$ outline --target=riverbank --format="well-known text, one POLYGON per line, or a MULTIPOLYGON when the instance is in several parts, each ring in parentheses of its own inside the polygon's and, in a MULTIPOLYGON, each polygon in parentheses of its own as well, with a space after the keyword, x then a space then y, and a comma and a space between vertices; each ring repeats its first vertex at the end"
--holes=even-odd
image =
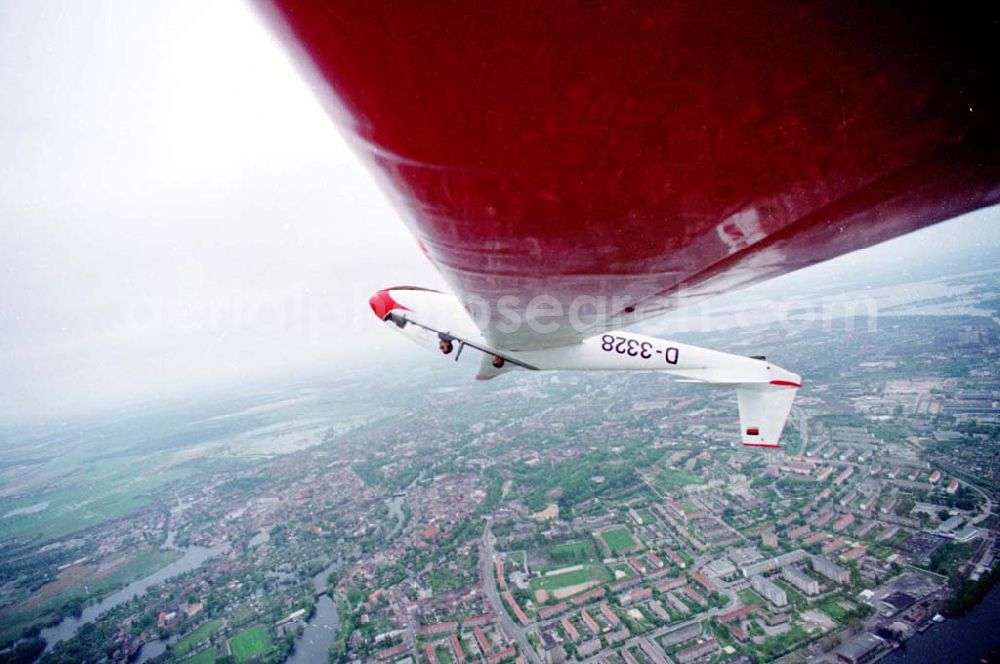
POLYGON ((185 549, 182 557, 150 575, 131 583, 95 604, 85 607, 79 617, 67 617, 56 625, 42 629, 39 636, 46 641, 45 652, 49 652, 56 644, 72 638, 80 627, 97 619, 106 612, 119 605, 145 593, 150 587, 196 568, 204 562, 222 551, 224 547, 211 547, 190 546, 185 549))
POLYGON ((937 664, 943 661, 953 664, 977 663, 994 651, 1000 650, 1000 630, 996 629, 1000 621, 1000 586, 994 586, 978 604, 964 615, 948 619, 941 623, 932 625, 927 631, 919 632, 909 639, 898 649, 889 654, 881 660, 881 664, 937 664))

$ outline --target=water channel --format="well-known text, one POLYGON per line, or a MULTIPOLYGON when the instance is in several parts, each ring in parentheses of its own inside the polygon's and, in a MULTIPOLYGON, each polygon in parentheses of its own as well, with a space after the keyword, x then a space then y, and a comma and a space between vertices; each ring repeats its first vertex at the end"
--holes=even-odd
POLYGON ((46 653, 59 642, 73 637, 78 629, 85 624, 93 621, 109 610, 119 605, 143 594, 152 586, 194 569, 208 559, 222 551, 224 547, 212 547, 190 546, 185 549, 182 557, 150 575, 132 583, 98 602, 85 608, 79 617, 67 617, 56 625, 42 629, 39 636, 46 641, 46 653))

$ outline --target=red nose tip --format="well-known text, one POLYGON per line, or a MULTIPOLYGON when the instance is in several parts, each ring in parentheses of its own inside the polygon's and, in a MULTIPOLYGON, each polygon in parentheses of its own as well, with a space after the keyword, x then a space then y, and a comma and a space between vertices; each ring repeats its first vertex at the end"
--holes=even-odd
POLYGON ((374 313, 380 320, 384 320, 389 313, 395 309, 407 309, 393 299, 388 290, 379 290, 369 299, 369 303, 374 313))

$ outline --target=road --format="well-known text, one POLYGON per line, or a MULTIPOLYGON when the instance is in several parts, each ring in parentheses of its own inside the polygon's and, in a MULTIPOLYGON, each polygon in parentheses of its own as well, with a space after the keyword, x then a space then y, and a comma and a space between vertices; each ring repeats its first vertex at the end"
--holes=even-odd
POLYGON ((965 475, 958 469, 952 468, 949 464, 932 461, 932 465, 947 474, 957 476, 961 483, 980 494, 984 500, 983 507, 979 515, 969 520, 969 525, 975 526, 989 518, 993 510, 993 502, 989 494, 983 489, 967 480, 965 475))
POLYGON ((479 574, 480 584, 497 618, 499 626, 504 633, 517 642, 520 653, 524 656, 533 664, 543 664, 529 641, 525 632, 508 614, 497 590, 495 575, 494 555, 491 528, 493 520, 487 519, 481 542, 479 562, 479 574))
POLYGON ((804 410, 795 405, 792 411, 798 418, 798 425, 801 441, 801 445, 798 452, 800 456, 804 456, 809 448, 808 418, 804 410))
MULTIPOLYGON (((492 521, 487 520, 480 546, 479 572, 480 584, 497 617, 501 629, 518 643, 520 652, 533 664, 542 664, 536 652, 529 642, 525 631, 509 616, 497 590, 493 558, 494 554, 491 529, 492 521)), ((720 592, 726 594, 730 600, 725 607, 711 609, 690 620, 680 623, 670 623, 648 633, 631 637, 623 644, 628 647, 637 644, 640 638, 649 638, 654 639, 666 632, 720 615, 731 610, 737 602, 736 593, 729 588, 719 588, 720 592)), ((583 662, 596 662, 608 653, 603 650, 583 662)), ((616 646, 608 651, 622 646, 616 646)))
POLYGON ((668 632, 679 630, 699 622, 703 622, 732 610, 731 602, 725 607, 711 609, 686 621, 669 623, 649 632, 631 637, 620 644, 607 648, 584 660, 582 664, 595 664, 607 656, 609 652, 623 648, 629 648, 637 645, 640 639, 646 638, 655 643, 658 638, 668 632))
MULTIPOLYGON (((962 483, 983 496, 985 503, 979 515, 969 520, 969 525, 975 526, 989 518, 993 510, 993 502, 989 494, 980 487, 966 480, 963 475, 959 474, 962 483)), ((955 469, 944 463, 931 461, 931 465, 945 473, 955 475, 955 469)), ((921 446, 911 442, 910 445, 922 455, 926 452, 921 446)))
POLYGON ((985 502, 982 510, 979 515, 969 521, 969 525, 977 525, 988 518, 991 515, 993 507, 992 500, 988 494, 984 490, 977 486, 966 481, 963 481, 964 484, 978 493, 983 496, 985 502))

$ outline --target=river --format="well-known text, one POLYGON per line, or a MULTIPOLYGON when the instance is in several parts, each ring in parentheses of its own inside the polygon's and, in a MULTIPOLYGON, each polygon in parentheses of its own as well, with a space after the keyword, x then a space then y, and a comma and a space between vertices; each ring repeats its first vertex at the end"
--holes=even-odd
POLYGON ((301 637, 296 641, 294 652, 286 661, 292 664, 308 664, 327 661, 329 650, 336 638, 339 621, 339 616, 335 602, 326 593, 318 598, 314 615, 310 621, 305 624, 301 637))
POLYGON ((906 642, 905 650, 900 648, 881 660, 879 664, 935 664, 946 661, 950 664, 976 663, 983 660, 992 649, 1000 648, 1000 585, 996 585, 969 613, 961 617, 951 618, 942 623, 934 625, 922 633, 918 633, 906 642))
MULTIPOLYGON (((318 598, 314 615, 304 626, 302 634, 296 642, 294 653, 285 661, 295 664, 310 664, 314 662, 325 662, 330 648, 336 639, 339 622, 339 614, 335 603, 325 592, 328 576, 341 566, 341 562, 337 561, 329 565, 313 577, 312 581, 315 592, 322 593, 318 598)), ((148 642, 143 646, 135 663, 140 664, 160 656, 166 651, 167 645, 175 641, 176 635, 166 640, 155 639, 148 642)))
POLYGON ((176 640, 176 636, 170 636, 167 640, 155 639, 144 644, 140 649, 138 658, 135 660, 135 664, 142 664, 147 661, 156 658, 166 652, 167 646, 176 640))
POLYGON ((310 664, 316 662, 327 662, 328 653, 336 638, 339 621, 339 615, 336 604, 325 591, 328 576, 340 566, 340 561, 331 564, 312 578, 316 592, 324 592, 318 598, 314 615, 305 625, 301 637, 296 641, 294 652, 286 661, 292 664, 310 664))
MULTIPOLYGON (((331 564, 313 577, 314 590, 319 594, 314 615, 304 626, 302 635, 295 643, 295 648, 292 654, 286 661, 290 664, 308 664, 327 661, 329 650, 336 640, 339 623, 339 615, 335 601, 325 592, 329 575, 342 564, 338 561, 331 564)), ((393 532, 389 535, 390 539, 396 535, 402 527, 405 517, 401 508, 404 498, 399 495, 386 501, 390 517, 396 520, 393 532)))
POLYGON ((154 573, 130 584, 97 603, 86 607, 82 612, 80 617, 67 617, 55 626, 42 629, 40 635, 46 642, 46 652, 60 642, 72 637, 81 626, 95 620, 107 611, 118 605, 143 594, 152 586, 196 568, 206 560, 222 551, 222 547, 207 548, 198 546, 190 546, 185 549, 182 557, 154 573))
MULTIPOLYGON (((342 562, 338 561, 331 564, 313 577, 314 588, 319 595, 313 617, 305 624, 301 637, 296 641, 294 652, 286 661, 290 664, 310 664, 327 661, 329 650, 336 640, 339 623, 339 615, 335 601, 325 592, 329 575, 340 566, 342 562)), ((395 537, 403 526, 405 518, 402 507, 405 497, 400 494, 385 501, 389 511, 389 516, 396 521, 392 532, 388 535, 388 539, 395 537)))
POLYGON ((392 540, 399 532, 403 526, 405 517, 401 507, 404 500, 404 496, 396 496, 385 501, 389 511, 389 516, 395 520, 395 524, 392 531, 387 536, 387 540, 392 540))

